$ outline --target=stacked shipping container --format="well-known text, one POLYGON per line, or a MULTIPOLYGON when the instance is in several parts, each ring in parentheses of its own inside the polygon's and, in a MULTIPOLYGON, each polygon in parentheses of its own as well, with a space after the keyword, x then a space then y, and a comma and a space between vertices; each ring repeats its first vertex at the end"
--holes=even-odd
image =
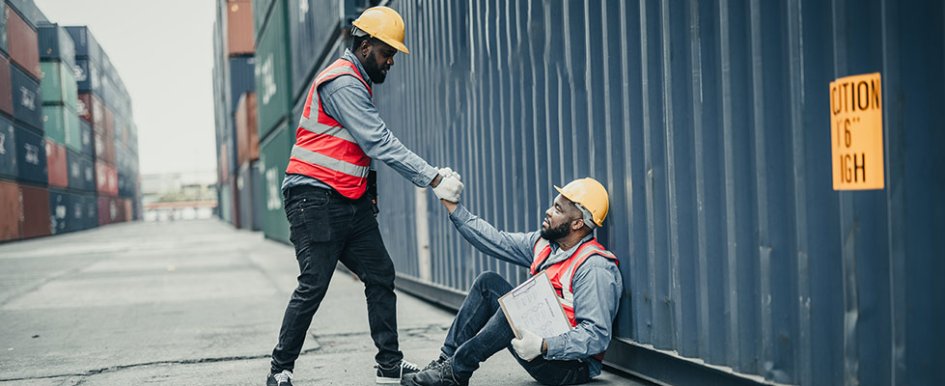
POLYGON ((214 77, 218 166, 219 214, 221 218, 237 227, 249 229, 259 229, 258 216, 254 216, 252 208, 254 180, 259 178, 257 163, 259 156, 259 138, 256 127, 255 71, 257 70, 253 29, 253 2, 249 0, 218 0, 217 17, 214 27, 215 58, 214 77))
POLYGON ((0 241, 82 230, 113 222, 132 220, 140 203, 138 187, 137 134, 132 120, 130 100, 120 78, 86 27, 65 27, 49 22, 31 0, 0 0, 0 104, 0 204, 13 215, 0 219, 0 241))

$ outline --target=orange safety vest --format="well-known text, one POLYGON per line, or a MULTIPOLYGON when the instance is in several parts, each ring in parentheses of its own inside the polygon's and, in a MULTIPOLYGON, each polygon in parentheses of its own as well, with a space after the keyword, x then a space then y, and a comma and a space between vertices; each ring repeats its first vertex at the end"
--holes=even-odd
POLYGON ((359 80, 367 89, 369 94, 373 95, 371 88, 358 71, 354 63, 344 59, 338 59, 316 76, 309 91, 296 133, 296 142, 292 149, 286 173, 303 175, 314 178, 328 185, 346 198, 358 199, 365 193, 371 160, 352 136, 337 120, 326 114, 318 94, 319 86, 341 76, 352 76, 359 80), (317 110, 312 117, 312 105, 317 106, 317 110))
MULTIPOLYGON (((570 257, 552 265, 541 272, 537 270, 553 252, 549 241, 540 237, 533 247, 533 261, 529 270, 532 276, 542 272, 546 274, 572 327, 577 326, 574 308, 573 279, 574 275, 581 265, 591 256, 598 255, 610 260, 615 264, 620 264, 613 252, 608 251, 594 238, 584 243, 575 250, 570 257)), ((598 360, 603 360, 603 353, 592 356, 598 360)))

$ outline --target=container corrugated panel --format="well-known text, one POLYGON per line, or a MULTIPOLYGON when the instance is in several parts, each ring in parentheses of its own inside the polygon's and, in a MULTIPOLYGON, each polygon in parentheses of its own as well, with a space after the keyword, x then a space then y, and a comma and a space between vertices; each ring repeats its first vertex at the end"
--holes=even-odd
POLYGON ((259 167, 262 175, 259 181, 254 183, 263 185, 263 198, 257 202, 264 208, 261 223, 263 231, 267 238, 289 242, 289 225, 283 207, 283 200, 281 192, 281 185, 284 178, 291 146, 294 139, 294 130, 290 131, 289 127, 284 123, 276 128, 269 137, 262 141, 259 163, 259 167))
POLYGON ((77 113, 69 107, 64 105, 44 105, 42 111, 44 132, 46 136, 66 145, 73 149, 81 149, 81 143, 79 123, 79 119, 77 113))
POLYGON ((13 115, 16 120, 39 130, 42 130, 42 103, 40 85, 36 80, 25 73, 18 66, 14 65, 11 68, 13 96, 13 115))
POLYGON ((117 186, 117 171, 113 165, 104 161, 96 160, 95 163, 96 191, 101 195, 114 197, 117 196, 118 191, 117 186))
POLYGON ((20 221, 22 217, 22 206, 20 194, 20 190, 17 184, 10 181, 0 180, 0 213, 6 214, 0 217, 0 241, 15 240, 20 238, 20 221))
POLYGON ((39 53, 41 61, 55 61, 65 63, 70 69, 76 65, 74 61, 76 56, 75 47, 72 38, 68 32, 62 27, 57 24, 43 24, 39 26, 37 31, 38 35, 39 53))
POLYGON ((49 189, 49 213, 51 233, 54 235, 65 233, 71 230, 72 226, 71 210, 74 202, 73 196, 62 190, 56 189, 49 189))
POLYGON ((218 183, 218 187, 220 194, 220 200, 218 206, 220 215, 222 220, 228 223, 233 224, 236 215, 233 210, 234 204, 234 193, 230 185, 229 180, 225 180, 218 183))
POLYGON ((98 203, 97 196, 93 193, 88 193, 82 196, 83 205, 85 212, 85 223, 82 225, 83 229, 88 229, 97 227, 99 225, 98 214, 98 203))
POLYGON ((47 138, 44 141, 46 157, 47 157, 47 171, 48 183, 50 187, 67 187, 69 180, 68 164, 65 146, 47 138))
POLYGON ((253 200, 249 203, 251 206, 251 212, 252 230, 263 230, 263 221, 266 211, 266 201, 265 194, 267 187, 263 182, 263 172, 260 167, 262 165, 257 161, 250 162, 250 171, 251 175, 250 179, 252 192, 251 193, 253 200))
POLYGON ((101 197, 97 197, 97 211, 98 225, 105 225, 117 222, 118 221, 119 213, 118 203, 116 198, 108 197, 101 197))
POLYGON ((49 198, 49 193, 47 188, 21 184, 19 186, 22 205, 22 215, 20 223, 20 233, 22 238, 30 238, 50 235, 51 231, 50 223, 49 198))
POLYGON ((0 111, 13 116, 13 98, 12 77, 9 59, 0 52, 0 81, 0 107, 0 111))
POLYGON ((14 134, 16 145, 17 164, 18 170, 17 177, 20 181, 24 181, 43 185, 47 184, 47 157, 45 151, 45 146, 43 136, 31 130, 17 125, 14 134))
POLYGON ((254 22, 252 5, 252 1, 248 0, 227 0, 225 4, 227 15, 226 27, 227 29, 227 51, 228 55, 252 55, 254 52, 254 22))
POLYGON ((16 178, 19 174, 17 151, 16 132, 14 124, 5 117, 0 116, 0 177, 9 178, 16 178))
MULTIPOLYGON (((598 238, 620 257, 626 288, 616 327, 617 349, 631 345, 633 355, 608 356, 617 365, 670 384, 696 384, 700 371, 748 375, 771 382, 806 385, 945 384, 945 332, 939 327, 945 318, 945 237, 945 208, 939 200, 945 175, 945 153, 935 147, 945 142, 943 98, 945 94, 945 4, 939 1, 722 1, 492 2, 394 2, 406 20, 409 55, 403 56, 374 95, 388 125, 405 144, 435 164, 454 166, 466 179, 465 205, 503 230, 533 231, 555 193, 549 186, 589 175, 601 180, 611 193, 611 213, 598 238), (877 72, 882 76, 885 190, 832 191, 829 83, 839 77, 877 72), (644 363, 639 358, 658 352, 656 362, 644 363), (683 362, 685 371, 660 371, 683 362)), ((429 221, 432 282, 465 291, 479 272, 490 269, 518 281, 524 273, 476 252, 453 229, 430 194, 426 219, 415 218, 414 187, 383 167, 380 197, 396 197, 381 206, 381 229, 400 273, 418 276, 416 221, 429 221)))
POLYGON ((28 23, 11 7, 7 7, 5 11, 7 18, 7 29, 9 56, 12 62, 17 64, 22 68, 34 79, 40 79, 38 35, 35 28, 28 23))
POLYGON ((228 64, 229 74, 229 90, 228 94, 229 102, 227 113, 232 115, 236 110, 240 96, 245 93, 255 91, 255 58, 251 56, 242 56, 240 57, 233 57, 228 59, 229 65, 228 64))
POLYGON ((259 158, 259 142, 258 131, 256 125, 257 121, 256 116, 256 102, 255 93, 247 93, 240 96, 234 118, 237 138, 237 159, 239 164, 242 165, 259 158))
POLYGON ((102 97, 102 75, 98 65, 83 58, 76 58, 76 63, 74 69, 75 76, 77 83, 77 90, 81 93, 93 93, 98 97, 102 97))
POLYGON ((76 58, 90 59, 97 63, 101 60, 101 49, 96 39, 87 26, 67 26, 65 28, 72 38, 74 45, 76 58))
POLYGON ((323 57, 330 54, 332 44, 341 31, 342 19, 341 8, 342 2, 329 0, 288 0, 288 32, 292 57, 291 63, 293 86, 291 95, 295 98, 307 91, 308 84, 305 80, 313 76, 317 66, 323 57))
POLYGON ((253 218, 253 203, 255 198, 253 195, 253 188, 255 181, 252 179, 253 175, 251 164, 248 163, 241 165, 237 178, 236 185, 238 198, 239 214, 239 228, 253 230, 254 219, 253 218))
POLYGON ((78 102, 78 107, 77 111, 80 117, 81 118, 92 125, 96 132, 100 131, 104 129, 104 114, 103 105, 100 99, 96 95, 89 93, 80 93, 77 98, 78 102))
POLYGON ((71 150, 67 150, 68 166, 69 171, 68 180, 68 187, 77 191, 92 192, 96 191, 96 169, 95 164, 91 157, 75 152, 71 150))
POLYGON ((283 120, 291 108, 290 93, 292 89, 289 76, 291 55, 288 51, 288 43, 286 27, 286 13, 284 1, 277 1, 273 7, 271 17, 265 28, 258 39, 255 72, 257 101, 258 126, 260 131, 259 137, 263 138, 283 120))
POLYGON ((48 19, 44 13, 38 7, 33 0, 7 0, 8 8, 16 9, 19 13, 23 15, 24 19, 29 23, 31 27, 35 28, 41 24, 48 23, 48 19))
MULTIPOLYGON (((89 224, 93 219, 89 216, 88 207, 88 193, 68 192, 71 197, 71 202, 69 207, 67 232, 73 232, 83 230, 89 228, 89 224)), ((94 219, 97 223, 97 210, 94 219)))
POLYGON ((8 51, 7 23, 6 10, 6 5, 4 1, 0 1, 0 51, 7 53, 8 51))
POLYGON ((92 127, 89 123, 84 120, 80 119, 79 123, 80 133, 80 141, 81 147, 80 152, 84 155, 91 157, 95 157, 95 149, 94 134, 92 127))
POLYGON ((95 143, 96 160, 100 160, 110 164, 114 164, 116 156, 115 149, 115 142, 109 138, 105 132, 95 132, 93 136, 95 143))
POLYGON ((41 93, 44 103, 49 104, 64 104, 73 109, 77 109, 78 97, 77 85, 73 69, 71 66, 58 62, 41 62, 42 76, 40 83, 41 93))
MULTIPOLYGON (((267 22, 267 18, 270 12, 274 2, 274 0, 252 0, 253 15, 253 19, 255 35, 258 38, 264 26, 267 22)), ((277 0, 276 3, 284 1, 285 0, 277 0)))

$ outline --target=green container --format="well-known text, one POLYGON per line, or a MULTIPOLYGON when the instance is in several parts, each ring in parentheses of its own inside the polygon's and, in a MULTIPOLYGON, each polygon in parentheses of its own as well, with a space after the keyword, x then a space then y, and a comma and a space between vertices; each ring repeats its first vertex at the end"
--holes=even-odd
POLYGON ((259 138, 263 138, 285 118, 291 109, 290 98, 290 65, 288 46, 289 42, 286 27, 285 1, 277 1, 268 20, 257 44, 255 68, 257 110, 259 138))
POLYGON ((64 143, 71 150, 78 152, 82 152, 82 146, 81 133, 78 114, 74 109, 64 105, 44 105, 42 110, 45 134, 46 137, 50 138, 59 143, 64 143))
MULTIPOLYGON (((274 0, 253 0, 252 4, 254 23, 254 27, 255 37, 258 37, 260 31, 264 25, 267 16, 267 12, 272 4, 274 0)), ((278 0, 277 3, 285 3, 287 0, 278 0)))
POLYGON ((289 225, 283 207, 283 201, 281 191, 281 186, 288 163, 290 151, 294 141, 294 135, 290 130, 287 124, 283 123, 276 128, 261 144, 260 152, 259 167, 262 177, 253 183, 263 184, 262 188, 263 194, 260 201, 252 204, 262 207, 262 227, 265 237, 289 243, 289 225))
POLYGON ((59 62, 41 62, 41 69, 42 73, 41 88, 43 102, 53 104, 64 104, 77 111, 77 82, 72 68, 59 62))

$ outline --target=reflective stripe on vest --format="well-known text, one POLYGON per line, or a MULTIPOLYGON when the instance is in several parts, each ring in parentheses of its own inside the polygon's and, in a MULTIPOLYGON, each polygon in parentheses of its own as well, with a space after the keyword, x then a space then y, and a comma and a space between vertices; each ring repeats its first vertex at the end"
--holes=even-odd
POLYGON ((292 150, 286 173, 309 176, 325 183, 344 196, 353 199, 360 198, 366 190, 371 160, 357 143, 349 131, 325 112, 318 93, 318 88, 323 84, 341 76, 352 76, 359 80, 372 96, 372 89, 362 77, 354 64, 344 59, 339 59, 316 76, 310 88, 296 133, 296 142, 292 150))
MULTIPOLYGON (((542 273, 547 275, 556 293, 557 297, 573 329, 577 324, 574 309, 573 278, 576 271, 591 256, 598 255, 618 264, 616 256, 607 250, 593 238, 580 246, 566 259, 553 264, 541 272, 537 271, 552 253, 550 241, 540 238, 533 247, 533 260, 530 270, 531 275, 542 273)), ((599 360, 603 359, 603 352, 592 357, 599 360)))

